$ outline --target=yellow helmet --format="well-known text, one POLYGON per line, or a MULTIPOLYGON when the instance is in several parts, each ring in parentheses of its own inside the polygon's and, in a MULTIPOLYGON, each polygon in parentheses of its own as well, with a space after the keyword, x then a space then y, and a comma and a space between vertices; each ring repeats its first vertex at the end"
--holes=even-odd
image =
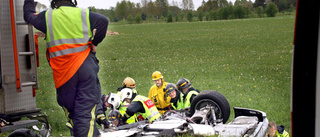
POLYGON ((131 88, 135 88, 136 86, 135 80, 134 79, 130 77, 126 77, 123 82, 122 84, 124 87, 131 88))
POLYGON ((161 73, 162 72, 156 71, 154 72, 153 72, 152 76, 152 80, 157 80, 161 78, 163 78, 163 77, 161 73))

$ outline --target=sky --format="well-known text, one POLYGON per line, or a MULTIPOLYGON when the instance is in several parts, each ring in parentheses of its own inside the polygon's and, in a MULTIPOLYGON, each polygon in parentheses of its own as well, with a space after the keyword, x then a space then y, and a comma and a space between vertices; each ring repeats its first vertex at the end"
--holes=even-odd
MULTIPOLYGON (((113 7, 115 7, 117 2, 121 2, 123 0, 77 0, 78 6, 78 7, 82 8, 86 8, 90 6, 93 6, 98 9, 108 9, 112 6, 113 7)), ((193 0, 194 5, 195 9, 195 10, 201 5, 202 1, 203 0, 193 0)), ((48 7, 50 7, 49 0, 35 0, 33 1, 37 1, 47 6, 48 7)), ((141 0, 125 0, 128 1, 136 3, 141 3, 141 0)), ((174 0, 174 1, 179 3, 179 4, 183 1, 181 0, 174 0)), ((172 0, 168 0, 170 6, 172 4, 172 0)), ((236 0, 227 0, 233 2, 236 0)), ((152 0, 154 1, 156 0, 152 0)), ((206 1, 208 0, 204 0, 206 1)))

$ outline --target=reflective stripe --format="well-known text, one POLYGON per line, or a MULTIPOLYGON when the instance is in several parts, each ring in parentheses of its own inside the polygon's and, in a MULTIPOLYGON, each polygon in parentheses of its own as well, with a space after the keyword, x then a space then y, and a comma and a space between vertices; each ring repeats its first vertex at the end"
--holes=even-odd
POLYGON ((84 51, 88 48, 88 45, 84 45, 86 46, 82 46, 77 48, 70 48, 63 50, 58 51, 50 53, 49 52, 49 57, 51 58, 60 56, 69 54, 74 53, 76 53, 84 51))
POLYGON ((67 118, 71 125, 73 125, 73 123, 72 119, 69 118, 69 114, 70 114, 66 108, 64 107, 63 107, 65 114, 67 118))
POLYGON ((150 108, 149 110, 151 111, 151 115, 147 118, 149 120, 153 118, 151 117, 158 115, 160 113, 158 112, 153 112, 150 108))
POLYGON ((105 115, 103 114, 99 114, 98 116, 97 114, 97 119, 101 119, 102 120, 106 119, 105 115))
POLYGON ((87 136, 90 137, 94 136, 93 135, 94 127, 95 122, 94 124, 95 118, 96 105, 95 105, 91 112, 91 117, 92 117, 90 121, 90 126, 89 131, 87 136))
MULTIPOLYGON (((160 115, 159 111, 155 111, 151 108, 155 108, 155 106, 152 107, 148 109, 151 113, 151 115, 150 115, 145 119, 151 120, 152 118, 153 117, 157 115, 160 115)), ((144 102, 148 100, 150 100, 150 99, 139 95, 133 100, 139 100, 144 102)), ((144 106, 147 104, 143 103, 144 105, 144 106)), ((144 108, 148 108, 148 107, 144 107, 144 108)), ((147 113, 146 111, 145 113, 147 113)))
POLYGON ((197 93, 194 89, 193 91, 189 91, 184 101, 184 108, 192 106, 191 105, 190 99, 192 95, 198 95, 198 91, 197 93))
POLYGON ((184 105, 183 98, 184 94, 180 92, 180 95, 178 99, 177 97, 178 100, 176 104, 178 106, 174 106, 174 103, 171 103, 171 106, 176 110, 184 109, 185 108, 184 105))
POLYGON ((68 43, 71 44, 84 43, 88 43, 89 39, 90 40, 88 32, 89 30, 88 24, 86 16, 86 9, 81 9, 82 28, 84 38, 83 36, 83 38, 65 39, 60 39, 56 40, 54 39, 52 23, 52 14, 53 10, 51 9, 49 9, 48 12, 47 17, 49 32, 50 42, 47 42, 47 48, 54 47, 52 46, 60 45, 68 43))
POLYGON ((66 123, 66 126, 72 129, 73 127, 69 121, 66 123))

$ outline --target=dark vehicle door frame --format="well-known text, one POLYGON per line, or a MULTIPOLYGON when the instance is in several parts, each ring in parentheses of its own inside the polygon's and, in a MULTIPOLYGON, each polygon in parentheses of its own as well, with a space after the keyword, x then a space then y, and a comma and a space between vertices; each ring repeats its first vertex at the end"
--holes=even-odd
POLYGON ((320 57, 318 56, 320 51, 319 46, 319 10, 319 0, 298 0, 297 5, 294 39, 293 66, 292 64, 292 75, 291 118, 291 136, 296 137, 311 137, 320 136, 320 92, 320 57))

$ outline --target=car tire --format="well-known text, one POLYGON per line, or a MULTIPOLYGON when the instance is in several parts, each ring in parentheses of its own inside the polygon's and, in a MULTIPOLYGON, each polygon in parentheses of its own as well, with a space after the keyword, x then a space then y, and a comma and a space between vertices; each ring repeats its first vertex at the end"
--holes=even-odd
POLYGON ((10 134, 9 135, 8 137, 39 137, 36 133, 29 129, 21 128, 22 129, 18 129, 14 131, 10 134))
POLYGON ((214 107, 216 119, 218 120, 219 119, 223 121, 223 123, 226 123, 228 121, 230 114, 230 107, 229 103, 225 97, 220 93, 216 91, 211 90, 208 90, 201 92, 193 99, 191 103, 190 110, 186 115, 189 117, 191 117, 195 112, 195 110, 199 110, 204 107, 208 105, 206 104, 209 104, 214 107))

